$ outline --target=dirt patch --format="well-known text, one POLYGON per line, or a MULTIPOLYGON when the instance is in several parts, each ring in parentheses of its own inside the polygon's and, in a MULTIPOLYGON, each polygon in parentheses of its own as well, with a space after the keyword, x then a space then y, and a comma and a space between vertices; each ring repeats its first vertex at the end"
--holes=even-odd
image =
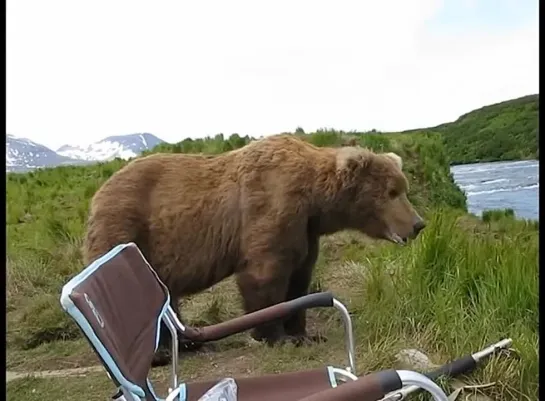
POLYGON ((90 366, 92 367, 76 368, 70 369, 52 370, 29 372, 20 372, 6 371, 6 381, 9 382, 13 380, 31 377, 40 378, 66 377, 75 376, 85 376, 90 373, 106 372, 102 366, 90 366))

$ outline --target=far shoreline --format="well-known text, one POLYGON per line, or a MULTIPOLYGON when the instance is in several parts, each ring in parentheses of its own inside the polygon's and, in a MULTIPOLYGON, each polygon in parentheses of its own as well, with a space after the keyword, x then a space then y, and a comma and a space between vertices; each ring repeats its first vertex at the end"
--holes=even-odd
POLYGON ((490 159, 486 159, 470 161, 460 161, 448 163, 450 167, 456 166, 460 166, 470 164, 490 163, 501 162, 509 162, 530 161, 535 161, 539 163, 539 158, 531 158, 513 159, 491 158, 490 159))

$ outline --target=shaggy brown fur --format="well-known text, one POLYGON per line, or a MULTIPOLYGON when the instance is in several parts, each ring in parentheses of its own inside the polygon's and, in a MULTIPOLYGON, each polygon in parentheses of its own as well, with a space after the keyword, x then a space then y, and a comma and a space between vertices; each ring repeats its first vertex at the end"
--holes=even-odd
MULTIPOLYGON (((135 160, 113 175, 97 192, 92 200, 84 248, 85 261, 89 263, 120 243, 135 242, 170 290, 175 311, 180 297, 200 292, 235 273, 246 311, 251 312, 307 293, 318 253, 320 236, 346 229, 360 230, 372 237, 397 242, 416 235, 423 227, 422 221, 406 197, 408 183, 401 169, 401 160, 396 154, 377 154, 359 147, 319 148, 291 135, 278 135, 255 141, 240 149, 213 157, 206 157, 177 154, 155 154, 135 160)), ((305 313, 301 312, 286 321, 255 329, 253 336, 273 343, 288 337, 306 338, 305 313)))

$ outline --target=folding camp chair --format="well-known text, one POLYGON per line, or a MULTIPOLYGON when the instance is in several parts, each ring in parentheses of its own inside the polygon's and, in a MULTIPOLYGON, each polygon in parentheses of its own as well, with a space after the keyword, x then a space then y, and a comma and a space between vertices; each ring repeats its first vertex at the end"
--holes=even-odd
POLYGON ((237 401, 325 401, 352 400, 365 401, 378 400, 388 393, 408 385, 416 385, 434 394, 436 400, 446 401, 446 397, 435 383, 415 372, 388 370, 377 372, 358 378, 355 373, 354 349, 350 316, 344 306, 329 293, 315 293, 282 303, 221 323, 201 328, 192 328, 181 323, 170 306, 170 297, 167 289, 134 243, 126 243, 117 246, 96 260, 68 282, 62 289, 61 305, 76 322, 92 346, 118 390, 115 400, 146 401, 161 401, 148 378, 153 357, 158 347, 161 321, 168 327, 172 337, 172 362, 171 381, 166 400, 196 401, 222 379, 190 383, 178 383, 178 335, 191 341, 204 342, 218 340, 277 319, 284 319, 296 311, 316 307, 334 307, 341 312, 346 330, 345 338, 349 366, 344 369, 328 366, 324 368, 256 377, 235 378, 237 401))

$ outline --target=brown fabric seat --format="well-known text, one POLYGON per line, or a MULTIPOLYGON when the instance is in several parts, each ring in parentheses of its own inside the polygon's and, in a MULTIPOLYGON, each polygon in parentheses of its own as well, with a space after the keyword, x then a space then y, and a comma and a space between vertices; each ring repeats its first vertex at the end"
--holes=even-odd
MULTIPOLYGON (((396 371, 392 369, 376 372, 346 383, 337 385, 335 377, 330 368, 323 368, 306 371, 267 375, 258 377, 243 378, 235 379, 238 388, 237 401, 274 401, 278 400, 287 401, 376 401, 381 399, 388 393, 402 387, 402 383, 396 371)), ((209 389, 215 385, 218 381, 210 381, 206 382, 192 383, 187 385, 187 392, 182 400, 187 401, 197 401, 209 389)))
POLYGON ((151 368, 151 363, 158 344, 159 323, 169 304, 169 296, 167 288, 162 284, 137 247, 133 244, 124 244, 118 246, 94 262, 65 285, 62 292, 61 303, 66 311, 71 315, 82 330, 107 369, 113 381, 119 386, 124 386, 140 396, 145 396, 147 400, 156 400, 155 396, 149 391, 147 379, 151 368))
MULTIPOLYGON (((267 375, 255 377, 235 378, 238 389, 238 401, 298 401, 305 397, 331 388, 328 372, 326 367, 312 370, 267 375)), ((219 380, 214 381, 196 382, 187 384, 187 401, 197 401, 204 393, 215 385, 219 380)))

